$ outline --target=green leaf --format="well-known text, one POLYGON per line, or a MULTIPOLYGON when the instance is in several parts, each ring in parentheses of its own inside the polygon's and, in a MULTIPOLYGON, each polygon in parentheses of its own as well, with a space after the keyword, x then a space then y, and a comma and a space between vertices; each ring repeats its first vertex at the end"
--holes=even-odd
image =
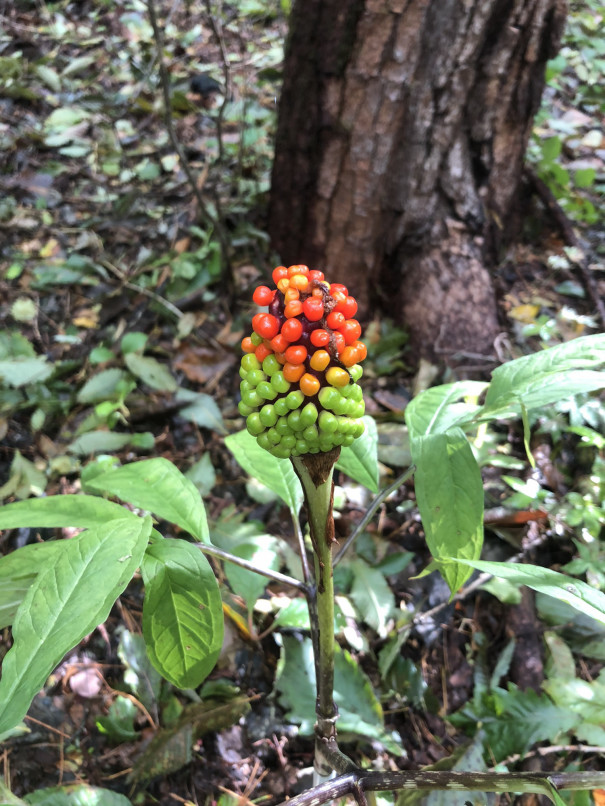
POLYGON ((2 579, 2 585, 0 588, 0 630, 12 624, 15 618, 18 608, 25 597, 35 578, 35 574, 31 574, 17 579, 2 579))
POLYGON ((43 686, 48 676, 65 654, 85 636, 106 619, 115 600, 123 591, 140 564, 152 526, 150 518, 113 520, 62 543, 62 549, 37 577, 19 609, 13 625, 13 645, 3 660, 0 688, 0 733, 12 727, 24 717, 34 696, 43 686))
POLYGON ((522 692, 511 684, 509 690, 495 689, 489 695, 484 708, 469 704, 459 712, 450 717, 450 722, 474 734, 479 721, 486 736, 486 743, 495 760, 499 761, 513 754, 523 754, 534 744, 541 741, 555 742, 561 735, 574 728, 579 722, 578 717, 567 709, 557 706, 545 695, 541 695, 530 689, 522 692))
POLYGON ((184 540, 167 539, 149 546, 143 559, 142 572, 145 585, 145 598, 143 610, 143 632, 149 657, 157 671, 171 683, 180 688, 196 688, 213 669, 221 649, 223 637, 223 617, 222 604, 217 582, 210 565, 200 550, 184 540))
POLYGON ((528 564, 519 564, 507 562, 491 562, 457 557, 457 563, 465 565, 507 580, 514 584, 527 586, 538 592, 545 594, 566 603, 583 614, 590 617, 601 624, 605 624, 605 594, 593 588, 585 583, 549 569, 528 564))
POLYGON ((116 368, 112 368, 102 371, 91 377, 82 387, 77 394, 77 399, 79 403, 87 404, 116 399, 116 388, 121 382, 126 380, 130 377, 123 370, 116 368))
POLYGON ((414 439, 411 444, 413 460, 416 466, 415 481, 416 496, 429 549, 453 594, 468 578, 471 572, 440 563, 440 559, 454 556, 458 558, 475 559, 480 556, 483 539, 483 489, 480 471, 467 439, 458 427, 446 433, 436 433, 414 439))
POLYGON ((120 743, 133 740, 137 738, 138 734, 134 727, 134 721, 139 712, 137 707, 131 699, 125 696, 118 695, 110 707, 107 716, 97 718, 96 725, 100 732, 107 735, 113 742, 120 743))
POLYGON ((162 678, 150 662, 143 635, 136 633, 132 633, 123 627, 119 627, 120 639, 118 650, 118 656, 124 666, 123 682, 151 713, 157 713, 158 704, 162 685, 162 678))
POLYGON ((225 438, 225 443, 237 461, 248 474, 262 483, 278 495, 287 505, 296 517, 303 502, 303 494, 301 485, 289 459, 278 459, 258 445, 255 438, 246 431, 246 429, 225 438))
POLYGON ((124 361, 129 370, 144 383, 151 388, 155 390, 169 392, 175 392, 177 388, 177 384, 175 379, 170 372, 167 366, 148 356, 143 356, 138 353, 131 352, 124 355, 124 361))
MULTIPOLYGON (((82 494, 78 495, 60 495, 31 499, 6 505, 0 508, 0 529, 11 529, 24 527, 39 528, 61 528, 65 527, 86 528, 102 524, 115 519, 138 519, 138 517, 123 507, 95 496, 82 494)), ((17 555, 24 557, 27 552, 48 551, 45 547, 52 544, 44 543, 23 547, 0 560, 0 570, 6 561, 14 563, 17 555)))
POLYGON ((33 358, 18 358, 11 360, 0 360, 0 379, 9 386, 14 387, 20 387, 28 384, 42 382, 48 379, 54 370, 54 366, 44 357, 37 357, 33 358))
POLYGON ((151 512, 158 517, 176 524, 203 542, 209 543, 208 527, 204 505, 194 484, 181 473, 169 460, 160 457, 128 464, 97 476, 86 484, 86 488, 117 497, 140 508, 151 512))
POLYGON ((90 786, 86 784, 70 784, 70 785, 41 789, 25 796, 24 801, 31 806, 131 806, 131 801, 121 794, 106 789, 90 786))
POLYGON ((481 420, 515 416, 520 413, 519 400, 521 398, 527 409, 544 406, 579 393, 592 391, 605 387, 605 373, 595 370, 605 363, 605 334, 597 334, 576 339, 549 349, 508 362, 494 370, 483 407, 476 417, 481 420))
MULTIPOLYGON (((85 433, 76 438, 67 448, 68 453, 74 453, 81 456, 98 453, 106 453, 120 450, 130 444, 135 445, 145 434, 136 434, 120 433, 102 430, 85 433)), ((153 446, 153 438, 151 443, 153 446)))
POLYGON ((354 576, 351 592, 351 596, 363 620, 378 633, 381 638, 385 638, 387 634, 386 625, 395 608, 395 602, 393 594, 387 583, 383 574, 360 559, 355 559, 349 564, 354 576))
POLYGON ((355 481, 365 486, 374 493, 378 493, 378 479, 377 446, 378 438, 375 420, 369 416, 364 416, 365 431, 351 446, 342 448, 339 458, 335 466, 355 481))
POLYGON ((189 405, 180 410, 179 415, 188 421, 196 423, 199 426, 213 430, 221 435, 225 435, 227 431, 224 424, 221 412, 213 396, 184 389, 179 389, 175 397, 176 401, 188 401, 189 405))
POLYGON ((486 383, 474 381, 462 381, 429 388, 418 395, 409 403, 405 410, 405 418, 411 438, 447 431, 450 427, 462 419, 470 419, 480 407, 473 401, 488 387, 486 383), (464 398, 470 398, 472 402, 465 402, 464 398))
MULTIPOLYGON (((382 708, 367 677, 356 660, 348 653, 337 646, 335 657, 335 680, 334 699, 339 711, 339 734, 353 734, 367 740, 377 739, 391 752, 401 755, 402 749, 384 729, 382 708)), ((280 695, 280 704, 288 710, 287 719, 300 725, 300 734, 312 735, 313 731, 316 693, 315 688, 315 670, 311 639, 300 641, 293 637, 283 635, 283 651, 278 668, 276 687, 280 695)))
MULTIPOLYGON (((259 535, 240 542, 230 547, 229 551, 236 556, 249 561, 261 568, 278 571, 280 563, 277 548, 277 541, 269 535, 259 535)), ((230 586, 235 594, 242 597, 251 613, 257 600, 262 596, 269 580, 263 575, 248 570, 227 561, 224 566, 224 571, 230 586)))

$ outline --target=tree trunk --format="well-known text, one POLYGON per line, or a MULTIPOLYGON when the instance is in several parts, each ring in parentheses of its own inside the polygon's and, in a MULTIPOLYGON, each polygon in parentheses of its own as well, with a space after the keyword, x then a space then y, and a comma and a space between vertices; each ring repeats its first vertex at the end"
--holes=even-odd
POLYGON ((367 298, 366 312, 376 304, 409 328, 416 351, 431 357, 465 353, 491 353, 499 323, 489 269, 494 265, 515 206, 526 146, 543 88, 545 63, 556 52, 565 17, 564 0, 296 0, 292 12, 276 143, 269 226, 274 244, 286 264, 303 262, 326 271, 329 277, 349 285, 359 299, 367 298))

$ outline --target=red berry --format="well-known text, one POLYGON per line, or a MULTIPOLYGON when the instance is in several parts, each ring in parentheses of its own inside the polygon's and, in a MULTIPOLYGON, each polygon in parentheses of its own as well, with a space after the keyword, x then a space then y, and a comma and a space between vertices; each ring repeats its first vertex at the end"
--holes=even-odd
POLYGON ((330 339, 330 334, 324 329, 318 329, 311 332, 310 337, 311 344, 316 347, 324 347, 329 343, 330 339))
POLYGON ((255 289, 253 296, 253 300, 257 305, 262 306, 269 305, 273 298, 275 292, 265 286, 260 286, 255 289))
POLYGON ((272 275, 273 282, 277 285, 279 280, 288 277, 288 269, 283 266, 278 266, 273 270, 272 275))
POLYGON ((343 351, 346 345, 344 337, 341 332, 335 331, 333 335, 335 341, 336 349, 338 355, 343 351))
POLYGON ((265 339, 272 339, 279 331, 279 320, 273 315, 266 313, 258 313, 252 319, 252 324, 254 332, 265 339))
POLYGON ((302 310, 308 321, 313 322, 318 321, 324 316, 324 308, 323 299, 320 297, 310 296, 302 304, 302 310))
POLYGON ((350 319, 354 317, 357 311, 358 306, 355 298, 351 296, 347 296, 339 301, 333 310, 340 312, 344 315, 346 319, 350 319))
POLYGON ((354 319, 348 319, 340 329, 345 339, 347 345, 353 344, 361 336, 361 327, 358 321, 354 319))
POLYGON ((333 297, 338 292, 342 293, 346 298, 349 294, 347 287, 342 284, 338 283, 331 283, 330 286, 330 293, 333 297))
POLYGON ((286 319, 282 327, 281 334, 287 342, 296 342, 301 337, 303 330, 303 326, 301 321, 295 318, 286 319))
POLYGON ((309 281, 315 281, 320 282, 324 280, 325 279, 324 274, 323 272, 316 270, 311 270, 309 273, 309 281))
POLYGON ((343 314, 339 312, 333 311, 326 317, 326 322, 329 327, 334 330, 340 330, 345 324, 345 318, 343 314))

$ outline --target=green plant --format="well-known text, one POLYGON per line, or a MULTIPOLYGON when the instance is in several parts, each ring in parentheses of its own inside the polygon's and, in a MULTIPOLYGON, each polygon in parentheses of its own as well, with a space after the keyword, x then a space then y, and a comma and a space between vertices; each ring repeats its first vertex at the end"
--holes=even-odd
MULTIPOLYGON (((379 494, 341 549, 334 555, 333 474, 335 466, 371 489, 378 490, 376 430, 370 417, 341 446, 318 435, 315 452, 305 452, 288 442, 288 459, 271 442, 265 447, 256 426, 225 438, 238 462, 283 499, 290 509, 300 548, 299 567, 291 577, 276 569, 272 556, 279 549, 247 528, 241 531, 226 527, 227 535, 239 534, 230 552, 213 545, 203 503, 195 486, 168 460, 156 458, 117 467, 101 462, 82 475, 83 493, 19 501, 0 509, 0 528, 72 526, 85 530, 69 540, 50 540, 17 549, 0 560, 0 626, 12 625, 14 643, 4 659, 0 691, 0 736, 8 737, 25 715, 32 699, 65 653, 107 617, 112 606, 140 567, 145 590, 142 623, 146 651, 152 665, 167 681, 180 688, 197 688, 216 663, 223 636, 223 610, 218 583, 206 554, 235 568, 228 580, 250 607, 262 589, 255 581, 258 574, 296 589, 306 600, 311 641, 305 647, 286 646, 293 668, 305 666, 317 685, 315 734, 317 787, 293 799, 295 804, 319 803, 352 792, 365 804, 367 790, 438 789, 542 792, 561 805, 558 789, 579 789, 605 785, 605 774, 510 774, 490 772, 372 772, 356 766, 338 747, 335 690, 343 699, 343 725, 352 703, 363 713, 357 729, 378 737, 396 751, 396 742, 381 730, 381 709, 362 670, 355 671, 342 695, 342 671, 355 665, 333 640, 339 619, 333 592, 333 571, 385 498, 414 473, 417 500, 433 561, 424 573, 439 568, 454 595, 475 568, 532 588, 605 625, 605 595, 582 582, 538 566, 480 561, 483 533, 483 484, 471 442, 488 424, 520 416, 528 431, 528 412, 548 406, 573 393, 594 391, 604 387, 605 335, 585 337, 508 363, 495 370, 490 384, 467 381, 430 388, 413 400, 405 411, 414 465, 379 494), (194 540, 161 536, 148 513, 175 526, 194 540), (309 560, 298 516, 303 500, 308 514, 313 564, 309 560), (100 496, 114 497, 141 511, 142 515, 100 496)), ((280 268, 275 278, 281 294, 300 283, 299 300, 307 322, 317 314, 318 329, 328 332, 329 364, 315 370, 311 348, 300 362, 320 383, 302 394, 321 407, 321 390, 331 386, 328 367, 339 367, 354 388, 359 376, 356 361, 364 356, 357 329, 350 326, 355 355, 349 356, 340 318, 330 318, 336 301, 355 313, 348 291, 298 267, 280 268), (311 297, 315 279, 322 310, 306 304, 311 297)), ((275 307, 253 321, 260 343, 244 341, 243 384, 251 384, 249 373, 262 371, 245 360, 264 345, 262 372, 272 377, 263 364, 276 351, 273 342, 291 317, 282 314, 283 298, 265 287, 254 296, 257 302, 275 307)), ((506 655, 489 687, 477 688, 473 717, 492 705, 496 710, 516 706, 516 692, 497 688, 506 666, 506 655)), ((378 571, 359 561, 354 571, 361 584, 379 590, 378 571)), ((126 355, 141 356, 146 342, 135 333, 122 348, 126 355)), ((280 686, 284 702, 293 707, 292 682, 282 669, 280 686)), ((119 730, 128 730, 127 716, 115 708, 112 717, 119 730)), ((283 613, 282 623, 301 622, 301 613, 283 613)), ((578 691, 577 715, 582 713, 584 692, 578 691)), ((243 416, 252 417, 254 407, 244 402, 243 416)), ((393 664, 385 655, 383 669, 393 664)), ((539 712, 544 700, 532 703, 539 712)), ((229 545, 228 536, 216 541, 229 545)), ((363 601, 358 582, 357 599, 363 601)))

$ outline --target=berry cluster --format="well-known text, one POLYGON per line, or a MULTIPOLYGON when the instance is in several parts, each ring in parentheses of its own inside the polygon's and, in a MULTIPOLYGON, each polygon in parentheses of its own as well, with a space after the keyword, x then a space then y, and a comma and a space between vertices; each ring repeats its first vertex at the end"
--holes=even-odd
POLYGON ((259 445, 280 458, 330 451, 337 446, 348 446, 364 432, 362 418, 365 408, 361 388, 357 382, 362 374, 361 361, 366 357, 367 349, 359 339, 362 329, 354 317, 358 305, 343 284, 325 282, 323 273, 299 264, 288 267, 278 266, 271 274, 277 289, 261 286, 254 291, 253 300, 258 306, 268 306, 268 312, 256 314, 252 319, 253 333, 242 341, 240 412, 245 417, 248 431, 256 437, 259 445))

